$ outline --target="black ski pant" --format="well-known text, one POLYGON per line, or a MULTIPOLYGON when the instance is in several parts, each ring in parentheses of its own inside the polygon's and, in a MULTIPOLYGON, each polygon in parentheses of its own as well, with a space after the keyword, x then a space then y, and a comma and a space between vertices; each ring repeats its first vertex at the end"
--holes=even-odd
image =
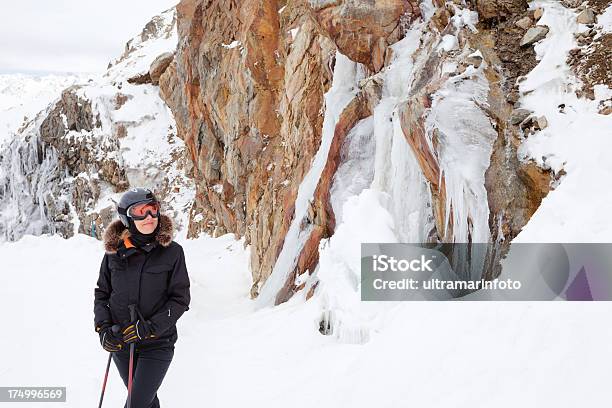
MULTIPOLYGON (((174 353, 174 346, 170 347, 140 351, 136 350, 134 354, 131 408, 160 408, 160 403, 157 395, 157 391, 161 384, 172 360, 174 353)), ((130 353, 128 347, 123 350, 112 353, 114 362, 126 387, 128 386, 129 364, 130 353)))

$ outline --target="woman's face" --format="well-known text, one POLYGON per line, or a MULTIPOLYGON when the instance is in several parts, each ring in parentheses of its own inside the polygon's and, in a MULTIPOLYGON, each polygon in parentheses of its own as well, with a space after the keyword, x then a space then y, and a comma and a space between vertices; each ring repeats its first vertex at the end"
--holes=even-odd
POLYGON ((147 214, 146 218, 142 220, 133 220, 134 223, 137 229, 143 234, 149 234, 153 232, 157 226, 158 222, 158 218, 154 218, 149 214, 147 214))

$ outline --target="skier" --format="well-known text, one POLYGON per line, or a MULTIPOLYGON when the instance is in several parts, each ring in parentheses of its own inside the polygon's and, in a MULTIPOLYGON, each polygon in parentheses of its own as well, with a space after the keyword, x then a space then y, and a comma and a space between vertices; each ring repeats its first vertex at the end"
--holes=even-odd
POLYGON ((173 224, 169 217, 160 213, 160 204, 150 189, 134 188, 124 193, 117 207, 119 218, 110 224, 104 234, 104 253, 94 294, 94 324, 103 348, 112 353, 112 358, 126 386, 129 382, 129 345, 134 344, 133 376, 131 394, 131 408, 159 408, 160 404, 157 393, 174 355, 174 346, 178 337, 175 323, 189 309, 190 297, 190 285, 183 248, 172 240, 173 224), (130 319, 129 307, 135 304, 136 318, 130 319))

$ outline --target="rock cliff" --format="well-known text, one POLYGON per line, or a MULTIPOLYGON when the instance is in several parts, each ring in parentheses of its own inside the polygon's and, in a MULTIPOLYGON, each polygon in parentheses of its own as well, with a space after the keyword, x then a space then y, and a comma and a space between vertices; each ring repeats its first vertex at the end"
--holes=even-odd
MULTIPOLYGON (((374 140, 376 132, 399 131, 409 149, 396 165, 415 159, 418 183, 424 187, 416 198, 422 207, 420 232, 411 235, 418 240, 507 242, 521 230, 549 188, 550 176, 532 164, 517 161, 516 151, 521 135, 520 123, 511 123, 517 91, 516 79, 536 65, 532 47, 521 47, 516 39, 526 31, 514 24, 523 17, 533 17, 525 1, 421 2, 400 0, 274 1, 216 1, 184 0, 177 6, 179 43, 174 61, 160 79, 161 94, 174 113, 179 136, 185 140, 194 169, 197 196, 190 214, 190 234, 235 232, 252 245, 251 264, 254 282, 251 296, 257 296, 273 271, 281 277, 269 294, 278 303, 289 299, 317 267, 320 240, 332 236, 338 221, 331 193, 340 189, 337 172, 350 159, 349 145, 359 123, 370 118, 376 122, 367 137, 374 140), (357 76, 344 107, 331 107, 325 97, 332 87, 340 55, 352 64, 357 76), (453 154, 464 154, 464 159, 472 161, 471 174, 461 174, 464 167, 453 154), (376 112, 385 108, 391 128, 379 122, 376 112), (329 140, 322 143, 329 112, 332 129, 329 140), (317 151, 321 154, 319 174, 314 174, 317 151)), ((410 217, 397 207, 397 218, 410 217)), ((397 178, 397 171, 383 177, 397 178)), ((397 192, 396 200, 408 199, 397 192)))

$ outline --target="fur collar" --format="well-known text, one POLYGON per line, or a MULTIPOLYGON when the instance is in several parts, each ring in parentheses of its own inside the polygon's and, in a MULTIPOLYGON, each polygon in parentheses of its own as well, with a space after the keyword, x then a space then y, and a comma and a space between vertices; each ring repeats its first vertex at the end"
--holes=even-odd
MULTIPOLYGON (((119 219, 116 219, 108 225, 104 233, 103 240, 106 253, 111 254, 116 253, 125 236, 129 237, 131 235, 128 229, 123 225, 119 219)), ((156 241, 161 245, 165 247, 169 246, 173 238, 173 223, 170 217, 165 215, 161 214, 159 219, 160 227, 156 236, 156 241)))

